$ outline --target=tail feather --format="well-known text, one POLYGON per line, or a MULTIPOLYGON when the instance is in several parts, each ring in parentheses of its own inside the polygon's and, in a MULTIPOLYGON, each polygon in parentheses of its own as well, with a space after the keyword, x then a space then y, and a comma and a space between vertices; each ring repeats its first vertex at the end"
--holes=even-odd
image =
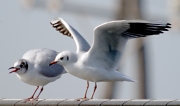
POLYGON ((129 77, 124 75, 124 81, 133 82, 138 82, 134 80, 129 77))
POLYGON ((121 81, 135 82, 138 82, 129 77, 125 75, 118 71, 115 71, 114 76, 116 80, 121 81))

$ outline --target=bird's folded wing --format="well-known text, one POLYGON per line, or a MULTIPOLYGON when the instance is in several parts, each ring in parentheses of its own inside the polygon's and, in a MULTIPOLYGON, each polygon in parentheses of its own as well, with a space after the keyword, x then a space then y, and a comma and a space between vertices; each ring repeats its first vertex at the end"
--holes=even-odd
POLYGON ((57 29, 56 30, 65 35, 70 37, 74 39, 77 47, 77 52, 82 51, 88 51, 90 47, 90 46, 86 40, 75 30, 72 26, 67 23, 62 19, 60 18, 56 18, 58 19, 55 19, 50 22, 53 27, 57 29))
POLYGON ((55 64, 50 67, 46 64, 47 65, 42 66, 40 70, 38 70, 39 73, 45 76, 50 78, 51 77, 62 76, 60 75, 66 73, 65 69, 63 68, 64 67, 58 64, 55 64))
POLYGON ((94 31, 94 39, 93 44, 89 51, 88 52, 89 58, 96 59, 96 63, 97 61, 98 65, 102 65, 106 66, 107 69, 112 70, 117 69, 119 64, 120 58, 122 54, 127 41, 130 38, 147 37, 145 36, 156 35, 162 33, 164 32, 162 31, 168 31, 167 27, 168 28, 170 28, 170 24, 168 23, 163 24, 159 23, 154 23, 143 21, 132 21, 123 20, 119 21, 114 21, 106 23, 103 24, 96 27, 94 31))
POLYGON ((30 66, 29 68, 33 67, 31 66, 32 64, 34 69, 35 67, 35 71, 39 72, 38 73, 47 77, 55 77, 60 75, 67 72, 66 71, 64 68, 62 68, 64 67, 58 64, 56 64, 50 67, 49 66, 48 64, 53 61, 56 56, 59 53, 55 51, 50 49, 42 48, 44 49, 38 49, 30 50, 25 53, 22 58, 26 60, 28 60, 30 66))

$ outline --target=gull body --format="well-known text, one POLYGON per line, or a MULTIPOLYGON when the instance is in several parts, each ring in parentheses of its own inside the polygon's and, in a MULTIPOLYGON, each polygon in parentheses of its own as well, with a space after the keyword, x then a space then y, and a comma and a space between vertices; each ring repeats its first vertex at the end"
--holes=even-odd
MULTIPOLYGON (((118 21, 113 21, 102 24, 96 27, 94 31, 94 38, 93 43, 91 47, 88 51, 83 51, 79 49, 78 49, 76 53, 74 53, 70 51, 64 51, 58 54, 53 62, 52 62, 48 65, 58 64, 62 65, 67 71, 69 73, 79 78, 83 79, 87 81, 87 89, 89 86, 89 81, 95 82, 94 92, 93 93, 91 99, 93 98, 95 92, 97 87, 96 82, 109 81, 128 81, 133 82, 135 81, 128 77, 117 71, 120 61, 121 58, 126 44, 129 39, 149 36, 153 35, 157 35, 161 33, 163 33, 163 31, 168 31, 168 28, 170 28, 170 24, 168 23, 155 23, 146 21, 134 20, 116 20, 118 21)), ((73 30, 74 28, 67 24, 64 20, 59 18, 60 19, 51 24, 55 27, 55 28, 61 32, 62 31, 61 26, 65 27, 66 31, 65 32, 69 34, 73 34, 70 36, 75 37, 75 41, 77 48, 83 47, 84 43, 79 41, 78 42, 79 38, 80 35, 76 35, 73 30)), ((86 96, 87 91, 86 89, 85 98, 86 96)))
MULTIPOLYGON (((48 62, 52 61, 55 57, 57 53, 57 52, 53 50, 47 49, 43 48, 45 49, 36 49, 27 51, 23 56, 22 59, 26 60, 26 61, 28 64, 28 70, 24 73, 22 75, 20 71, 17 71, 16 73, 18 78, 24 82, 31 85, 36 86, 44 86, 49 83, 54 81, 60 78, 62 74, 67 73, 61 65, 55 66, 50 69, 49 68, 47 64, 48 62), (52 74, 53 73, 55 74, 52 74)), ((14 66, 17 66, 18 62, 17 64, 16 62, 14 66)))
POLYGON ((35 91, 31 97, 24 100, 26 103, 26 101, 30 101, 32 99, 37 100, 39 97, 39 96, 43 90, 43 87, 49 83, 54 81, 60 78, 62 74, 67 73, 64 68, 60 65, 56 65, 52 67, 50 67, 49 68, 48 63, 52 61, 58 53, 59 52, 57 52, 53 50, 44 48, 45 49, 35 49, 27 51, 22 57, 21 59, 17 60, 14 64, 14 66, 9 69, 15 69, 9 73, 15 72, 18 78, 25 83, 30 85, 37 86, 36 90, 35 91), (34 99, 34 96, 36 92, 39 87, 40 86, 42 87, 40 92, 36 98, 34 99))
POLYGON ((117 71, 116 70, 116 69, 113 70, 108 68, 108 66, 106 66, 106 64, 101 63, 101 65, 99 65, 95 62, 91 61, 88 60, 94 60, 91 58, 89 58, 88 54, 85 52, 78 53, 76 54, 72 52, 68 51, 65 51, 60 53, 62 54, 57 56, 55 61, 59 59, 57 58, 63 57, 67 57, 70 59, 66 62, 68 62, 68 64, 65 63, 66 60, 62 59, 64 60, 62 64, 67 71, 68 73, 72 74, 72 75, 85 80, 93 82, 99 82, 120 81, 128 81, 133 82, 135 81, 130 78, 117 71))

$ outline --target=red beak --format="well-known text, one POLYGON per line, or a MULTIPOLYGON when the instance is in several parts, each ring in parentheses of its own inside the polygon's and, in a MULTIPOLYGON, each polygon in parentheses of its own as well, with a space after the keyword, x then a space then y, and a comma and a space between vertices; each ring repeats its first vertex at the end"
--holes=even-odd
POLYGON ((20 69, 15 67, 11 67, 7 70, 14 69, 13 71, 9 72, 9 74, 15 72, 16 72, 20 69))
POLYGON ((48 65, 50 66, 57 63, 57 61, 53 61, 48 65))

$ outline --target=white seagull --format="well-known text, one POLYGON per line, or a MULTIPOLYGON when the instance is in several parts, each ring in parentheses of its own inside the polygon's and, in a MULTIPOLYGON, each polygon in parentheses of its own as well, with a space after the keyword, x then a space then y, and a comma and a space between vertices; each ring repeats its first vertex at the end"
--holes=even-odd
POLYGON ((33 101, 38 100, 39 96, 43 90, 43 87, 49 83, 54 81, 60 78, 62 74, 66 73, 66 72, 62 66, 57 64, 58 65, 52 66, 54 67, 49 67, 48 64, 49 62, 53 61, 55 57, 55 56, 59 53, 55 51, 50 49, 45 49, 46 48, 42 49, 35 49, 27 51, 22 57, 21 59, 17 60, 14 64, 14 66, 9 68, 9 69, 13 69, 10 73, 16 72, 18 78, 22 81, 30 85, 37 86, 37 87, 34 92, 32 96, 26 99, 24 99, 24 102, 30 101, 32 99, 33 101), (34 96, 39 87, 39 86, 43 86, 42 87, 39 93, 35 99, 34 96))
MULTIPOLYGON (((93 93, 91 97, 92 100, 97 87, 96 82, 109 81, 128 81, 132 82, 135 80, 133 80, 128 77, 117 71, 117 69, 119 65, 121 56, 122 56, 125 46, 128 40, 128 39, 135 38, 143 37, 160 34, 164 32, 162 31, 168 31, 167 27, 168 28, 170 28, 170 24, 168 23, 153 23, 145 21, 122 20, 117 20, 119 21, 114 21, 105 23, 96 27, 94 31, 94 39, 93 43, 91 47, 87 52, 83 51, 78 51, 75 53, 68 51, 64 51, 60 53, 56 56, 55 60, 50 63, 49 65, 58 64, 62 65, 66 70, 69 73, 79 78, 83 79, 87 81, 95 82, 95 85, 93 93)), ((72 27, 66 26, 66 24, 65 23, 66 31, 67 29, 69 34, 73 33, 72 35, 73 37, 75 36, 73 32, 72 27)), ((78 36, 75 40, 77 48, 80 48, 83 44, 84 46, 83 42, 77 42, 78 40, 78 36)))

